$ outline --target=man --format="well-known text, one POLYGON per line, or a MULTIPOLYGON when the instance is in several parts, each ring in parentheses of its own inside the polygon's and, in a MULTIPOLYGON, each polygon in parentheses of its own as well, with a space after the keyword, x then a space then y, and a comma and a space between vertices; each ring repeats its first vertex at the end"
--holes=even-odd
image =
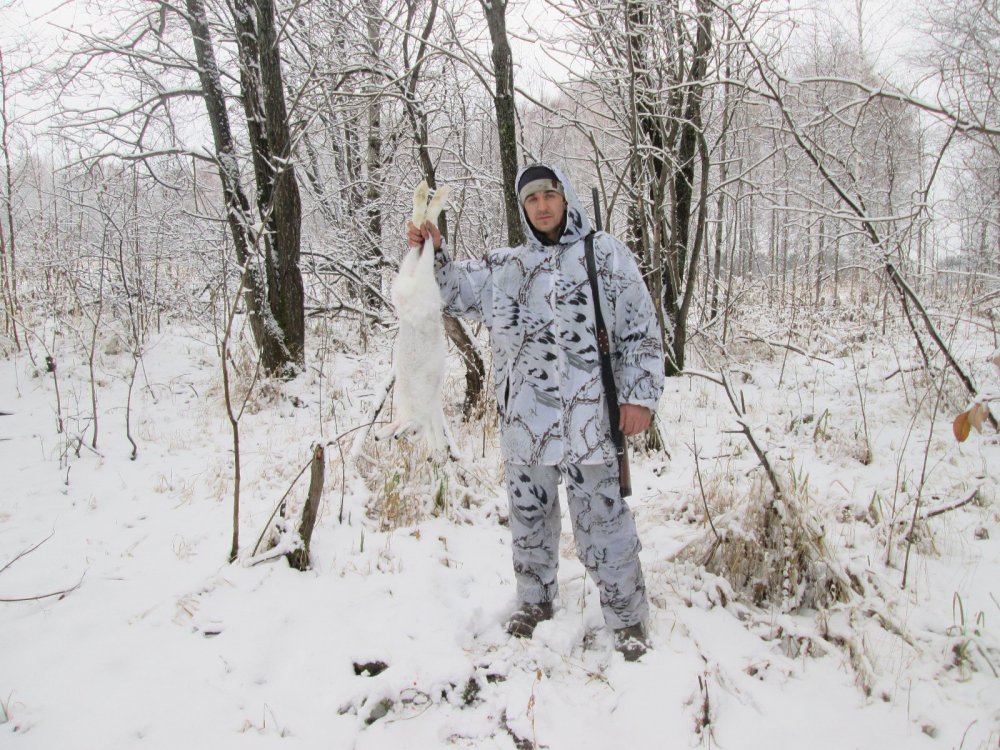
MULTIPOLYGON (((436 273, 447 313, 482 321, 489 330, 493 364, 493 379, 501 422, 500 436, 510 507, 513 560, 520 604, 506 626, 511 635, 530 638, 537 624, 552 617, 556 594, 560 521, 557 488, 560 477, 565 484, 578 555, 598 587, 605 621, 614 630, 615 646, 630 662, 640 658, 648 646, 645 629, 648 607, 639 555, 640 546, 632 514, 619 491, 617 462, 610 434, 595 331, 594 312, 585 260, 585 238, 590 232, 589 220, 568 180, 558 168, 540 164, 523 167, 516 180, 522 221, 528 240, 523 246, 492 251, 481 260, 452 262, 434 225, 408 226, 408 242, 416 246, 429 236, 437 250, 436 273)), ((630 250, 609 235, 600 232, 593 238, 603 315, 609 334, 620 404, 620 429, 627 436, 647 429, 663 387, 663 353, 653 305, 630 250)))

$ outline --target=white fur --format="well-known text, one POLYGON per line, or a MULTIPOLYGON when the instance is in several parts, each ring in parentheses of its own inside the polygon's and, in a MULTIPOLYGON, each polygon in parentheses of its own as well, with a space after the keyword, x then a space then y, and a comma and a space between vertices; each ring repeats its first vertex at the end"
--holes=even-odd
MULTIPOLYGON (((434 452, 447 447, 441 398, 446 358, 445 336, 441 311, 442 301, 434 273, 434 248, 429 238, 422 248, 411 248, 402 261, 391 295, 400 322, 394 349, 395 397, 395 420, 379 433, 379 439, 424 436, 434 452)), ((415 189, 413 223, 420 227, 425 221, 435 221, 446 200, 448 189, 445 185, 438 189, 428 205, 428 187, 424 181, 415 189)))

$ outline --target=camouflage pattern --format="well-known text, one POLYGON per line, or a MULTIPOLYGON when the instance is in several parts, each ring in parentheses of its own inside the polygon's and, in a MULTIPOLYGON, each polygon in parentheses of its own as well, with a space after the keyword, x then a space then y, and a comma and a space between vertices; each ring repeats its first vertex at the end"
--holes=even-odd
MULTIPOLYGON (((613 457, 595 333, 594 314, 584 255, 584 238, 590 231, 590 222, 571 185, 559 168, 551 167, 563 184, 567 205, 567 223, 558 245, 544 246, 530 229, 522 207, 521 216, 529 240, 522 246, 491 251, 480 260, 451 261, 446 251, 437 254, 437 277, 447 313, 481 321, 489 328, 494 389, 501 420, 500 448, 506 461, 524 465, 603 464, 613 457)), ((595 235, 594 247, 602 297, 602 311, 611 339, 613 365, 621 403, 641 405, 654 411, 663 389, 663 352, 653 304, 630 250, 613 237, 601 231, 595 235)))
POLYGON ((649 611, 638 553, 641 548, 632 514, 619 492, 617 464, 594 465, 530 466, 508 464, 506 468, 512 540, 512 553, 519 601, 533 603, 553 601, 558 593, 557 575, 561 521, 557 487, 560 475, 566 488, 567 502, 579 558, 598 587, 603 614, 609 627, 617 629, 644 622, 649 611))
MULTIPOLYGON (((560 516, 557 487, 561 475, 565 483, 578 555, 597 585, 606 622, 615 630, 643 622, 649 612, 638 554, 640 546, 632 513, 621 497, 596 340, 593 305, 584 254, 591 223, 570 183, 558 168, 547 165, 561 181, 567 203, 566 224, 557 244, 544 244, 532 230, 521 207, 521 220, 528 240, 520 247, 491 250, 480 260, 451 261, 446 249, 436 255, 436 272, 446 313, 483 322, 489 331, 493 380, 500 418, 500 446, 506 465, 514 564, 520 602, 551 602, 556 595, 559 552, 560 516)), ((611 339, 612 361, 620 402, 655 409, 663 388, 663 351, 653 303, 630 250, 611 235, 599 231, 593 239, 603 317, 611 339)))

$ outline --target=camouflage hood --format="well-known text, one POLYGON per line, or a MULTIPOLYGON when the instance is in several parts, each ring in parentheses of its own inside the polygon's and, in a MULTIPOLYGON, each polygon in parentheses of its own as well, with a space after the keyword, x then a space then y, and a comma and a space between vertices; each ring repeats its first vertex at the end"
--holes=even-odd
MULTIPOLYGON (((564 194, 567 204, 567 210, 564 228, 558 244, 569 245, 581 240, 591 232, 591 225, 587 213, 574 188, 563 171, 559 167, 544 163, 524 165, 518 172, 515 185, 519 184, 522 176, 527 169, 534 166, 542 166, 552 171, 563 186, 564 194)), ((523 230, 527 239, 527 244, 542 247, 543 243, 537 236, 528 221, 523 205, 518 201, 519 211, 523 230)))

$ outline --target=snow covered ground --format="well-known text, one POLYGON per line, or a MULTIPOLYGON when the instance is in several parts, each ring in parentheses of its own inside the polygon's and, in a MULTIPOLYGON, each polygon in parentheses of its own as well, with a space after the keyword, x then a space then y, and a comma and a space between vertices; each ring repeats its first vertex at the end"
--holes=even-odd
MULTIPOLYGON (((108 339, 97 350, 98 445, 92 450, 91 393, 85 351, 74 338, 45 336, 56 362, 64 433, 58 433, 55 382, 40 347, 0 360, 0 652, 0 746, 20 749, 213 748, 541 748, 585 750, 717 747, 727 750, 979 749, 1000 747, 1000 443, 990 428, 958 445, 949 425, 966 396, 915 371, 908 331, 890 326, 886 334, 830 316, 795 340, 811 357, 784 348, 786 333, 734 343, 730 353, 745 366, 726 371, 745 399, 747 424, 817 524, 837 566, 858 579, 861 592, 821 609, 760 602, 691 559, 673 562, 673 553, 711 532, 704 512, 736 529, 747 497, 760 493, 762 473, 721 387, 697 375, 671 379, 659 411, 668 453, 633 456, 635 509, 652 607, 651 652, 636 665, 623 662, 603 625, 595 591, 574 554, 566 520, 557 615, 528 642, 507 638, 501 625, 515 604, 506 517, 492 427, 459 425, 454 412, 461 398, 458 372, 449 384, 450 419, 463 456, 460 467, 432 468, 401 451, 364 441, 359 462, 350 460, 357 428, 371 414, 388 367, 388 341, 361 353, 328 333, 305 374, 283 386, 257 383, 240 424, 242 450, 241 559, 230 565, 233 454, 216 350, 205 330, 169 325, 151 339, 136 385, 131 417, 139 456, 132 462, 124 424, 131 357, 108 339), (330 442, 325 497, 313 542, 311 571, 296 572, 282 558, 250 566, 249 555, 276 504, 308 461, 314 440, 330 442), (949 507, 979 490, 970 503, 924 519, 907 542, 912 517, 949 507), (435 488, 444 486, 446 508, 434 508, 435 488)), ((980 384, 1000 384, 985 358, 997 347, 989 334, 969 329, 953 337, 955 351, 980 384)), ((303 496, 308 473, 292 492, 303 496)))

